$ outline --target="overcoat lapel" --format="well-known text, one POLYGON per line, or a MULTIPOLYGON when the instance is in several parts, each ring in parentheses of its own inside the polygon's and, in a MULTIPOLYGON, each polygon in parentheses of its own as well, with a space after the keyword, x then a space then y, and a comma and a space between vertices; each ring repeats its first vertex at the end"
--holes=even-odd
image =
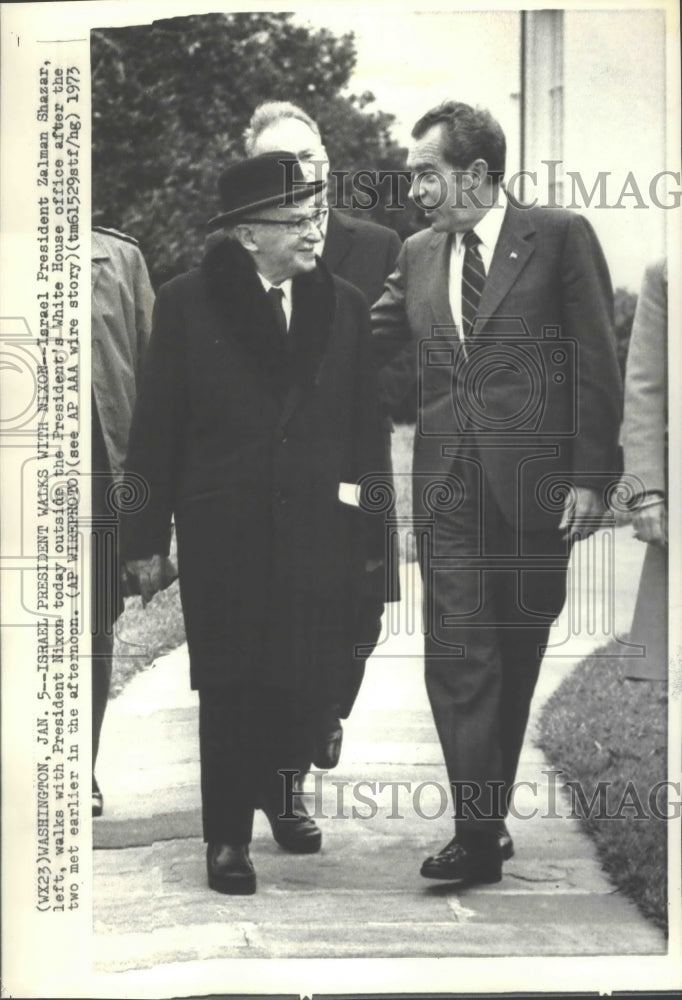
POLYGON ((335 293, 332 277, 319 260, 316 271, 295 278, 292 285, 292 315, 289 335, 291 339, 293 368, 295 376, 289 385, 278 424, 280 431, 287 424, 315 386, 327 349, 336 306, 335 293))
POLYGON ((262 372, 272 393, 279 397, 281 409, 278 424, 280 428, 288 422, 313 389, 326 352, 334 316, 336 301, 333 280, 325 266, 318 260, 314 271, 296 276, 292 284, 292 319, 286 341, 278 330, 273 311, 250 255, 240 244, 228 239, 212 248, 202 262, 202 271, 207 284, 218 330, 252 355, 262 372))
POLYGON ((288 364, 286 345, 278 329, 274 314, 252 260, 247 251, 235 241, 227 239, 210 249, 202 262, 202 272, 206 281, 217 327, 222 336, 237 342, 243 351, 251 355, 270 381, 280 382, 288 364))

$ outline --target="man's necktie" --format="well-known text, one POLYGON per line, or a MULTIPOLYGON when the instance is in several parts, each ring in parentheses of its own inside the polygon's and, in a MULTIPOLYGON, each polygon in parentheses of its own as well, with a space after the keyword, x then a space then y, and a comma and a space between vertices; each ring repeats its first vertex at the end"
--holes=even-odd
POLYGON ((267 295, 270 300, 274 310, 278 330, 285 341, 286 339, 288 330, 285 312, 284 311, 282 301, 284 295, 283 290, 279 287, 272 286, 267 291, 267 295))
POLYGON ((468 340, 471 336, 473 327, 477 314, 486 277, 485 271, 479 248, 481 240, 474 231, 470 230, 465 233, 463 239, 465 250, 462 272, 461 303, 463 340, 468 340))

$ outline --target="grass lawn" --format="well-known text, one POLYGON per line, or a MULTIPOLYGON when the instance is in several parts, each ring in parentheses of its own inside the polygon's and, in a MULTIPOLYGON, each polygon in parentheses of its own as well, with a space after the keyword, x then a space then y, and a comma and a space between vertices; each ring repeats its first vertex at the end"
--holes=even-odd
POLYGON ((114 658, 110 698, 116 697, 134 675, 151 664, 156 658, 176 648, 186 640, 177 580, 168 589, 154 596, 153 600, 143 610, 140 597, 126 598, 124 614, 117 620, 114 647, 114 658))
MULTIPOLYGON (((670 793, 663 788, 653 802, 650 791, 667 778, 667 696, 664 684, 629 680, 623 675, 627 661, 619 657, 616 645, 602 649, 581 663, 549 699, 540 717, 538 741, 552 765, 564 771, 564 780, 579 782, 587 808, 582 809, 575 794, 571 800, 595 841, 601 862, 613 881, 636 902, 642 912, 659 926, 667 930, 667 824, 663 816, 673 811, 665 803, 670 793), (603 795, 602 806, 588 807, 595 793, 603 795), (606 783, 599 792, 599 782, 606 783)), ((679 800, 679 793, 672 792, 671 801, 679 800)))

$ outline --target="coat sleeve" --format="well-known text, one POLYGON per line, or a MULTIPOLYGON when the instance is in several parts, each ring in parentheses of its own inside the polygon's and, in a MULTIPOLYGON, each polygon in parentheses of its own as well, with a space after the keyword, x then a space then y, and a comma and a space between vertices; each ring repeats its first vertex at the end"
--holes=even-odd
POLYGON ((388 230, 389 234, 386 243, 385 274, 387 277, 395 270, 402 245, 400 238, 394 230, 388 230))
POLYGON ((153 309, 154 305, 154 295, 146 264, 141 252, 135 248, 135 252, 133 256, 132 264, 134 293, 136 346, 137 367, 136 378, 139 385, 143 362, 148 347, 151 334, 153 309))
POLYGON ((124 560, 139 559, 169 553, 176 478, 187 421, 186 359, 182 331, 182 309, 173 282, 161 288, 154 308, 152 332, 145 360, 131 427, 126 467, 126 480, 128 487, 128 501, 121 517, 121 549, 124 560))
POLYGON ((589 222, 582 216, 572 215, 568 225, 563 251, 562 270, 562 307, 564 335, 573 342, 575 350, 574 385, 576 422, 572 453, 572 479, 575 485, 597 488, 600 479, 605 487, 619 477, 621 463, 618 446, 622 407, 622 384, 617 359, 613 320, 613 293, 608 269, 600 244, 589 222))
POLYGON ((392 414, 397 411, 405 397, 415 383, 417 375, 417 359, 411 339, 406 309, 407 251, 404 244, 398 256, 395 269, 387 278, 382 295, 372 308, 371 315, 373 350, 378 373, 379 394, 385 412, 392 414))
POLYGON ((623 438, 625 471, 640 481, 634 486, 635 492, 654 491, 666 492, 665 445, 667 423, 666 404, 667 296, 667 285, 664 261, 659 261, 646 270, 634 318, 626 369, 623 438))

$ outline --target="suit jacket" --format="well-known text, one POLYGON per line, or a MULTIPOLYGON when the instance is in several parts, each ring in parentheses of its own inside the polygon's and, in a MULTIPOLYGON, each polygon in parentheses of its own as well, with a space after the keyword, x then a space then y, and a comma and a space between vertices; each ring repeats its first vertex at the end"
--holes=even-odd
POLYGON ((419 412, 415 448, 415 512, 433 508, 433 480, 446 480, 455 456, 467 442, 475 444, 486 478, 507 521, 529 531, 551 529, 560 519, 568 484, 604 489, 616 464, 621 405, 621 389, 612 324, 612 291, 607 266, 595 234, 586 219, 564 210, 508 206, 483 292, 471 344, 462 348, 450 309, 448 291, 450 240, 447 234, 424 231, 406 240, 383 295, 372 310, 374 341, 380 365, 408 343, 412 344, 412 363, 419 373, 419 412))
POLYGON ((634 486, 635 492, 650 490, 666 491, 665 445, 667 429, 667 389, 666 378, 667 356, 667 262, 661 259, 646 270, 636 309, 628 353, 625 383, 625 401, 623 431, 625 471, 638 479, 642 486, 634 486))
POLYGON ((377 300, 382 291, 385 279, 394 269, 401 245, 400 239, 394 231, 383 226, 346 215, 332 209, 329 214, 328 225, 321 258, 331 272, 348 281, 361 291, 370 306, 377 300))
POLYGON ((356 482, 378 469, 386 448, 371 352, 368 308, 359 292, 320 266, 293 279, 291 328, 285 341, 248 252, 229 239, 212 248, 200 268, 176 278, 160 289, 154 315, 154 326, 131 432, 127 470, 138 475, 139 497, 122 518, 122 548, 127 559, 168 552, 171 516, 175 514, 180 582, 194 688, 253 680, 295 690, 331 690, 352 661, 356 596, 368 557, 383 553, 383 520, 339 500, 339 483, 356 482))

